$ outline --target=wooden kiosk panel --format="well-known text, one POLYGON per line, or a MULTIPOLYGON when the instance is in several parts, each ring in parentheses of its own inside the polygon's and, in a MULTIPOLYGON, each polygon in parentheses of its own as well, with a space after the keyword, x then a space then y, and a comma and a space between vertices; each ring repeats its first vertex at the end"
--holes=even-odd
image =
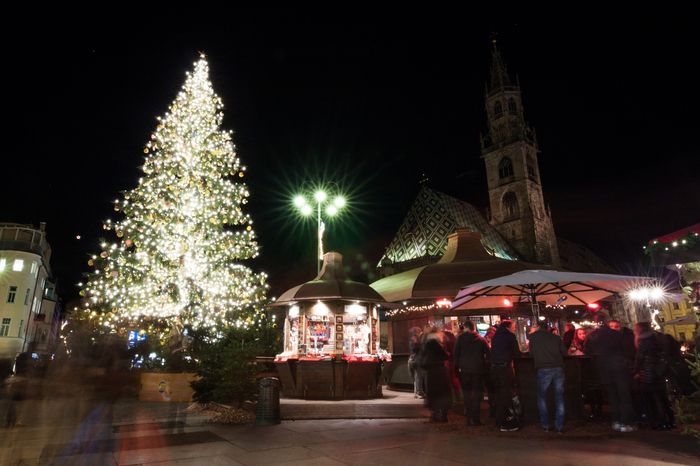
POLYGON ((345 391, 344 396, 352 398, 373 397, 378 396, 377 390, 379 372, 381 367, 379 362, 368 362, 363 361, 359 362, 343 362, 346 366, 345 373, 345 391))
POLYGON ((296 396, 300 396, 310 398, 333 398, 335 395, 335 386, 333 368, 333 362, 330 360, 308 361, 300 360, 297 366, 297 377, 296 396))
POLYGON ((296 370, 297 360, 293 359, 275 363, 275 365, 279 374, 282 387, 282 393, 286 396, 295 396, 296 392, 296 370))

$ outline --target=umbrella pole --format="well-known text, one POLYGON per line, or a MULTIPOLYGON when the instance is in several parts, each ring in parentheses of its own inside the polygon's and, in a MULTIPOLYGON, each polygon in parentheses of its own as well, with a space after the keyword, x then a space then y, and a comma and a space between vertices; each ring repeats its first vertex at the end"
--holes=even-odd
MULTIPOLYGON (((531 292, 529 296, 530 302, 531 300, 531 305, 532 313, 535 318, 538 326, 539 324, 539 320, 540 314, 539 309, 539 305, 537 301, 537 296, 533 293, 531 292)), ((531 291, 535 291, 532 289, 531 287, 531 291)))

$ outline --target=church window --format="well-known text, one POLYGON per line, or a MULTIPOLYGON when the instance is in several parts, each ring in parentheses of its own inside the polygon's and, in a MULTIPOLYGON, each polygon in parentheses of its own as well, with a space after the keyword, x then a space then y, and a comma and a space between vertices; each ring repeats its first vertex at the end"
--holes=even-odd
POLYGON ((517 106, 515 101, 512 97, 508 99, 508 110, 509 114, 513 115, 517 114, 517 106))
POLYGON ((496 118, 500 118, 501 117, 503 112, 502 105, 500 101, 496 101, 494 105, 494 113, 496 118))
POLYGON ((531 155, 527 155, 527 167, 528 177, 533 181, 537 181, 536 178, 536 171, 535 164, 534 160, 531 155))
POLYGON ((501 179, 506 178, 513 175, 513 165, 511 159, 507 156, 505 156, 500 160, 498 169, 499 173, 499 178, 501 179))
POLYGON ((510 191, 503 196, 502 201, 503 206, 504 220, 510 220, 515 219, 519 217, 519 211, 518 200, 516 194, 510 191))

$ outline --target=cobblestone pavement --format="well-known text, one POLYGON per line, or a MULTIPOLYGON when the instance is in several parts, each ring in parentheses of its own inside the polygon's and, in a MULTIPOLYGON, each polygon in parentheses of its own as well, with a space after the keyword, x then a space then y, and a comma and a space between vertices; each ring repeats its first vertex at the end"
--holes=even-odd
POLYGON ((487 427, 448 429, 437 427, 421 419, 287 421, 275 426, 224 426, 207 424, 205 416, 186 410, 188 403, 164 403, 140 402, 133 398, 113 400, 85 400, 75 398, 19 402, 19 419, 22 425, 14 428, 0 428, 0 466, 25 464, 106 465, 170 464, 181 465, 295 465, 304 466, 327 465, 501 465, 522 464, 545 465, 601 465, 630 466, 666 464, 700 465, 700 447, 694 439, 681 436, 676 432, 656 432, 647 430, 595 439, 576 439, 560 438, 555 434, 526 438, 501 434, 487 427))

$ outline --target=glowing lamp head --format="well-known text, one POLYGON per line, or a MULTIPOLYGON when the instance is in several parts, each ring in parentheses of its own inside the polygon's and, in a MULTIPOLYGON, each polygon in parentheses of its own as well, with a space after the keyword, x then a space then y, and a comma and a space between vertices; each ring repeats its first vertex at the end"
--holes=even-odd
POLYGON ((306 199, 302 196, 296 196, 294 199, 294 204, 299 207, 306 205, 306 199))
POLYGON ((323 202, 326 198, 326 193, 322 191, 318 191, 314 194, 314 198, 319 202, 323 202))
POLYGON ((650 290, 649 294, 651 298, 657 300, 662 298, 663 296, 663 289, 659 288, 660 287, 655 287, 650 290))
POLYGON ((510 307, 512 306, 512 302, 508 299, 504 299, 503 302, 506 307, 510 307))
POLYGON ((302 214, 307 215, 311 214, 312 212, 312 207, 307 204, 303 206, 302 206, 301 210, 302 214))
POLYGON ((335 215, 337 213, 337 209, 335 206, 331 205, 326 209, 327 214, 333 216, 331 215, 335 215))
POLYGON ((336 197, 336 198, 334 201, 335 206, 338 208, 340 208, 344 206, 345 205, 345 201, 344 198, 340 197, 336 197))
POLYGON ((600 307, 599 304, 595 303, 590 303, 586 305, 588 308, 594 310, 599 308, 600 307))

